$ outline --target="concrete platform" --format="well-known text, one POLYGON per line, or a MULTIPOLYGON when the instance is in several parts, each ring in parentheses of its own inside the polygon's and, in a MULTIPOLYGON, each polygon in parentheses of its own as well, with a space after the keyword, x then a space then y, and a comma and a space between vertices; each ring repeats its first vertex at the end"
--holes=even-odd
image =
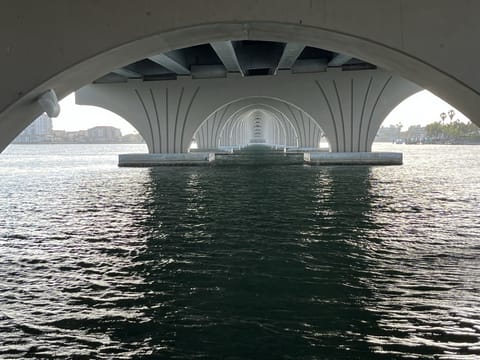
POLYGON ((237 151, 230 154, 216 154, 215 161, 215 165, 218 166, 235 165, 233 166, 246 165, 302 165, 304 162, 304 154, 300 152, 298 153, 286 153, 282 151, 266 151, 262 152, 246 151, 237 151))
POLYGON ((118 165, 120 167, 142 167, 165 166, 203 166, 212 164, 215 159, 215 153, 206 153, 197 152, 193 153, 183 153, 161 154, 152 154, 148 153, 140 154, 120 154, 118 165))
POLYGON ((119 155, 118 167, 143 167, 166 166, 182 166, 231 165, 256 165, 260 164, 277 165, 292 165, 296 164, 323 165, 402 165, 403 161, 402 153, 384 152, 347 152, 337 153, 327 152, 285 153, 282 151, 265 151, 261 152, 249 151, 238 151, 233 153, 194 152, 188 153, 156 154, 142 153, 144 154, 123 154, 119 155))
POLYGON ((304 154, 304 163, 312 165, 403 165, 403 153, 385 152, 337 152, 339 153, 331 152, 312 152, 304 154))

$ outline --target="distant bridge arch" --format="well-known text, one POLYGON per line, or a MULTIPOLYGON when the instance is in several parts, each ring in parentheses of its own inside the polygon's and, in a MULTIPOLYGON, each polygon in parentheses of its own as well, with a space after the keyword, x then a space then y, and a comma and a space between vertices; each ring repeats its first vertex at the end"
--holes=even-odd
POLYGON ((198 141, 201 145, 199 147, 211 148, 221 145, 228 145, 228 136, 229 132, 237 121, 244 116, 246 112, 257 110, 262 110, 271 113, 278 121, 281 124, 284 137, 283 145, 290 147, 313 148, 318 148, 321 137, 324 133, 322 125, 303 110, 283 99, 264 97, 245 97, 224 105, 211 114, 200 126, 196 131, 194 137, 197 139, 206 139, 198 141))

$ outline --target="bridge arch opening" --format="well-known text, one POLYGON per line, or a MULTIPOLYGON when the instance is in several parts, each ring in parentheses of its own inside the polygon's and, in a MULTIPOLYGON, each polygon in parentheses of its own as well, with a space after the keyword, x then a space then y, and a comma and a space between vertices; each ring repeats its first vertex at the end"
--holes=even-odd
POLYGON ((80 143, 89 144, 145 144, 144 137, 133 124, 126 119, 107 109, 98 106, 90 105, 79 105, 75 104, 74 93, 68 95, 60 101, 60 105, 63 110, 59 117, 51 118, 45 113, 34 119, 31 122, 13 142, 19 144, 27 143, 60 144, 80 143))
MULTIPOLYGON (((232 137, 232 133, 235 127, 245 118, 246 114, 258 111, 268 114, 280 127, 284 140, 284 146, 291 143, 291 146, 296 146, 298 139, 298 135, 296 130, 289 119, 275 106, 262 103, 260 99, 245 99, 232 103, 223 106, 213 113, 215 126, 215 114, 219 113, 223 116, 216 129, 212 144, 220 148, 234 145, 229 143, 232 137)), ((194 135, 199 138, 204 135, 205 126, 208 131, 208 120, 212 118, 210 115, 200 126, 194 135)), ((270 145, 280 145, 274 141, 280 139, 279 133, 273 135, 273 141, 270 145)), ((245 138, 243 145, 248 145, 245 138)), ((214 125, 211 130, 215 130, 214 125)))
MULTIPOLYGON (((282 137, 282 144, 270 144, 276 146, 281 145, 286 148, 319 149, 323 146, 330 150, 328 136, 318 122, 308 113, 296 105, 283 99, 261 96, 237 99, 222 105, 209 114, 205 120, 198 126, 193 135, 195 142, 208 145, 203 148, 218 148, 232 146, 229 142, 232 136, 232 132, 239 126, 248 114, 260 111, 269 115, 273 121, 271 124, 274 128, 270 140, 274 142, 282 137), (275 131, 275 124, 279 125, 275 131)), ((248 145, 245 138, 242 145, 248 145)))
POLYGON ((129 143, 146 144, 145 138, 149 135, 143 132, 133 123, 126 118, 108 109, 99 106, 91 105, 81 105, 75 104, 74 98, 74 94, 70 94, 60 101, 60 106, 64 109, 60 116, 54 120, 58 125, 66 129, 66 132, 75 132, 90 131, 93 135, 97 134, 99 142, 103 140, 108 141, 111 134, 117 134, 112 140, 112 142, 129 143), (122 138, 117 138, 119 134, 122 138))
POLYGON ((394 108, 391 111, 386 117, 379 128, 375 138, 375 142, 382 143, 411 144, 428 144, 441 143, 448 140, 441 138, 445 135, 436 134, 435 128, 443 128, 444 131, 451 132, 449 141, 459 143, 473 141, 478 129, 477 125, 473 124, 465 115, 443 100, 426 90, 422 90, 408 97, 394 108), (448 127, 458 123, 458 127, 452 127, 448 127))
POLYGON ((246 109, 232 119, 230 129, 224 131, 220 135, 218 141, 220 148, 244 147, 250 145, 265 145, 271 147, 281 147, 286 148, 287 134, 284 125, 275 114, 267 110, 256 108, 250 110, 246 109))

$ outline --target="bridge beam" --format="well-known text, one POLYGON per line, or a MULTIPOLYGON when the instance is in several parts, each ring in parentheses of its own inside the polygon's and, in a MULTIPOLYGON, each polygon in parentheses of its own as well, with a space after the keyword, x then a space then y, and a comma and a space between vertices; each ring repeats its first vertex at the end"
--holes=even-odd
POLYGON ((283 51, 282 55, 276 68, 274 72, 276 74, 279 69, 291 69, 303 51, 306 46, 298 44, 292 43, 287 43, 283 51))
POLYGON ((345 64, 352 59, 352 56, 337 53, 328 63, 328 66, 331 67, 339 67, 345 64))
POLYGON ((186 64, 185 58, 182 53, 178 50, 175 51, 172 51, 167 53, 159 54, 149 57, 149 61, 150 60, 179 75, 190 75, 190 70, 186 64))
POLYGON ((129 78, 142 78, 142 76, 141 74, 129 69, 125 68, 120 68, 112 71, 111 72, 113 73, 121 76, 128 79, 129 78))
POLYGON ((239 72, 244 77, 244 73, 241 67, 234 47, 232 41, 221 41, 219 42, 213 42, 210 44, 224 65, 228 72, 239 72))

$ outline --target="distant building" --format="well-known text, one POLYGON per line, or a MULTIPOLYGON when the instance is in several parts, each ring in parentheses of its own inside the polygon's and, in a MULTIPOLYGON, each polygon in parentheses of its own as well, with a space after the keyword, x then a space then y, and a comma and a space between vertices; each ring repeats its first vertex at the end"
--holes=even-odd
POLYGON ((409 127, 408 130, 402 132, 401 130, 402 126, 398 125, 391 125, 388 127, 381 127, 378 132, 375 141, 380 142, 398 142, 402 143, 413 144, 424 143, 426 140, 426 128, 419 125, 414 125, 409 127))
POLYGON ((45 143, 77 143, 81 144, 96 143, 145 143, 140 134, 129 134, 122 136, 121 130, 117 128, 109 126, 99 126, 84 130, 73 131, 57 130, 52 130, 52 121, 45 113, 38 118, 15 139, 14 143, 26 144, 45 143))
POLYGON ((44 113, 37 118, 14 140, 14 143, 35 143, 50 142, 52 138, 53 134, 53 126, 52 121, 50 117, 44 113))
POLYGON ((144 140, 140 134, 136 133, 134 134, 127 134, 123 136, 122 137, 122 142, 125 143, 144 143, 144 140))
POLYGON ((53 137, 52 142, 56 142, 61 143, 66 142, 67 136, 67 132, 64 130, 53 130, 53 137))
POLYGON ((67 132, 65 133, 66 137, 66 142, 71 143, 87 143, 91 142, 89 138, 88 137, 88 130, 77 130, 79 131, 67 132))
POLYGON ((421 143, 425 141, 426 135, 426 128, 419 125, 414 125, 416 126, 410 126, 406 132, 402 133, 403 137, 404 138, 406 143, 412 144, 421 143))
POLYGON ((87 137, 90 142, 99 143, 107 143, 122 142, 122 135, 120 129, 114 127, 108 126, 96 126, 98 127, 91 128, 87 130, 87 137))
POLYGON ((401 130, 401 126, 395 125, 391 125, 388 127, 381 127, 378 132, 375 139, 376 142, 392 142, 400 138, 401 130))

